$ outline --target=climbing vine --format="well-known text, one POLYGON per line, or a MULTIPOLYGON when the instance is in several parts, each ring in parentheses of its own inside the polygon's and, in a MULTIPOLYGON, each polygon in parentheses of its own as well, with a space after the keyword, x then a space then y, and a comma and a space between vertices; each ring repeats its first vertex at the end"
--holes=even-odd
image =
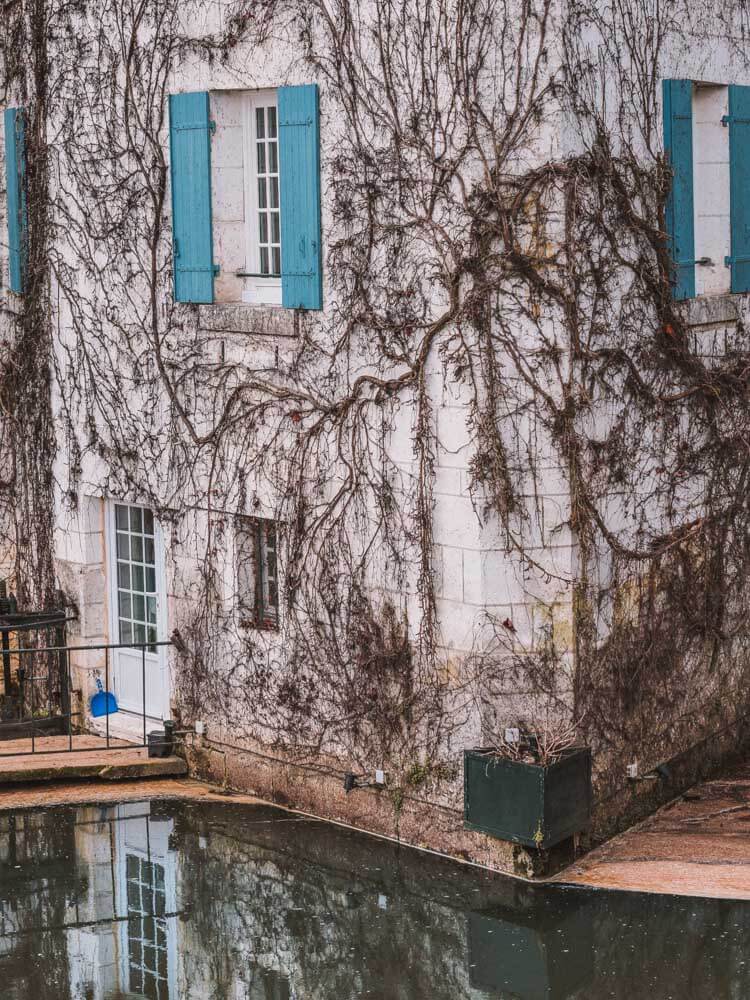
POLYGON ((539 713, 575 722, 595 751, 602 789, 616 784, 626 754, 658 759, 749 708, 747 639, 749 366, 743 299, 722 343, 706 340, 670 292, 664 209, 670 181, 659 125, 660 80, 695 48, 695 31, 727 37, 736 71, 748 71, 741 42, 748 28, 746 3, 513 0, 267 0, 226 6, 157 0, 10 0, 2 60, 4 100, 22 102, 29 114, 29 284, 23 308, 4 312, 2 502, 22 598, 49 603, 54 586, 53 529, 56 506, 75 510, 82 495, 111 495, 150 504, 169 527, 176 627, 176 697, 183 720, 215 715, 236 738, 259 740, 306 760, 332 754, 364 768, 376 760, 396 774, 448 774, 460 748, 539 713), (326 311, 298 315, 298 337, 269 358, 268 345, 207 330, 200 308, 172 302, 166 96, 198 66, 241 88, 280 83, 302 66, 322 93, 326 311), (474 649, 459 655, 448 647, 435 558, 440 420, 449 393, 472 439, 469 488, 478 526, 525 588, 533 628, 491 610, 474 623, 474 649), (244 629, 234 615, 231 520, 236 513, 275 518, 282 527, 283 603, 280 632, 244 629), (548 495, 555 479, 564 499, 551 531, 548 495))

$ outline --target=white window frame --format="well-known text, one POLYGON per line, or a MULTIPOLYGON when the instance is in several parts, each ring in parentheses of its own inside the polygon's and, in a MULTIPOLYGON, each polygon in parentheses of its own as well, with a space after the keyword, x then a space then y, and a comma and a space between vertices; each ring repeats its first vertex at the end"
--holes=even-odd
MULTIPOLYGON (((245 286, 242 300, 251 304, 280 306, 282 302, 282 284, 280 276, 260 276, 260 244, 256 134, 256 112, 258 108, 275 107, 277 112, 277 147, 280 161, 280 136, 277 91, 269 89, 247 93, 243 117, 244 133, 244 173, 246 216, 245 220, 246 242, 246 271, 249 276, 245 277, 245 286)), ((279 193, 279 208, 281 211, 281 198, 279 193)))

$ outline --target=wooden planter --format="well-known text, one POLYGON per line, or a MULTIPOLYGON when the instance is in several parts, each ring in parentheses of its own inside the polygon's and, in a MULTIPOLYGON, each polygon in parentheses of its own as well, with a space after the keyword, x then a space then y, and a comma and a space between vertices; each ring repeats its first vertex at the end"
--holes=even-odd
POLYGON ((591 809, 591 757, 589 748, 568 750, 558 762, 544 766, 508 759, 477 750, 467 750, 464 754, 464 824, 466 828, 486 833, 499 838, 543 850, 550 848, 589 826, 591 809))

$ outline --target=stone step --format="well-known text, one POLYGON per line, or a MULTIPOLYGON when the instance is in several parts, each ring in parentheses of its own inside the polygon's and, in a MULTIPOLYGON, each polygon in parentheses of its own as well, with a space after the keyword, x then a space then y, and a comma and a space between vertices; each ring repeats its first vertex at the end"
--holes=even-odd
POLYGON ((0 786, 57 781, 71 781, 89 779, 102 779, 111 781, 184 776, 187 772, 186 762, 180 757, 149 758, 147 748, 130 746, 120 741, 113 747, 106 749, 103 740, 93 737, 74 737, 74 751, 68 752, 68 737, 44 737, 35 740, 35 753, 29 753, 31 740, 0 742, 0 786))

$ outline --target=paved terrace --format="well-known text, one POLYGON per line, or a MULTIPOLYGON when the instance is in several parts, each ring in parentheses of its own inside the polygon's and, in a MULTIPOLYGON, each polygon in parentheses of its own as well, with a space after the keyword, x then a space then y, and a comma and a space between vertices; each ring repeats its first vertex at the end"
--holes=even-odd
POLYGON ((750 899, 750 759, 732 769, 720 779, 699 785, 646 820, 586 855, 580 862, 559 874, 554 881, 603 888, 734 899, 750 899))

